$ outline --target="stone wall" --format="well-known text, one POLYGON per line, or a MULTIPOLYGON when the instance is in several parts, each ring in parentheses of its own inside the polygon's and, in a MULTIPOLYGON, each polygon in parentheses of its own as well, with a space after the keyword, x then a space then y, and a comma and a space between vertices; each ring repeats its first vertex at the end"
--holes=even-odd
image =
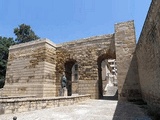
MULTIPOLYGON (((98 64, 100 64, 101 63, 103 59, 111 58, 115 58, 115 51, 113 45, 114 47, 114 35, 113 34, 107 35, 93 37, 75 41, 65 43, 58 45, 57 50, 57 80, 60 80, 60 77, 63 71, 65 71, 68 75, 71 70, 72 66, 76 63, 78 63, 78 72, 79 78, 77 82, 78 82, 78 93, 81 94, 91 94, 92 98, 99 98, 99 85, 103 83, 99 83, 99 81, 103 81, 98 78, 98 64), (66 71, 65 66, 65 65, 69 64, 67 65, 69 65, 66 71), (100 56, 102 58, 99 60, 100 56)), ((68 81, 70 78, 71 77, 68 77, 68 81)))
POLYGON ((138 68, 137 63, 137 59, 135 53, 136 41, 135 37, 135 33, 134 22, 133 21, 129 21, 127 22, 119 23, 115 25, 115 40, 116 54, 116 58, 118 73, 117 80, 118 78, 118 98, 121 100, 128 100, 141 99, 141 92, 139 83, 138 68))
POLYGON ((134 53, 135 47, 135 31, 133 21, 121 23, 115 25, 115 33, 113 34, 104 35, 87 38, 56 45, 47 39, 43 40, 38 40, 13 46, 10 47, 6 78, 6 83, 4 87, 3 96, 27 96, 45 97, 58 96, 60 95, 61 84, 60 80, 63 72, 65 72, 68 80, 68 95, 77 94, 91 94, 91 98, 99 98, 103 97, 103 92, 102 71, 101 64, 103 60, 108 59, 116 59, 118 67, 118 81, 119 97, 127 99, 138 99, 141 97, 140 92, 139 82, 136 57, 134 53), (71 81, 72 75, 72 68, 75 63, 78 64, 78 81, 71 81))
POLYGON ((147 16, 141 33, 137 46, 136 51, 136 53, 138 61, 138 66, 140 82, 143 98, 147 103, 153 111, 158 111, 160 115, 160 111, 160 69, 160 4, 159 0, 152 0, 152 2, 147 16))
POLYGON ((71 105, 87 100, 88 100, 92 97, 89 95, 82 95, 78 96, 74 96, 62 97, 58 97, 50 98, 52 97, 42 98, 24 98, 14 99, 16 98, 8 99, 10 98, 4 99, 0 99, 0 115, 3 114, 13 113, 22 112, 31 111, 41 109, 57 107, 62 106, 66 106, 71 105))
POLYGON ((8 61, 6 77, 5 85, 3 91, 3 96, 15 96, 34 95, 38 97, 55 96, 56 94, 56 76, 55 72, 56 64, 56 49, 54 44, 47 40, 36 40, 38 41, 34 41, 17 45, 11 46, 10 48, 8 61))

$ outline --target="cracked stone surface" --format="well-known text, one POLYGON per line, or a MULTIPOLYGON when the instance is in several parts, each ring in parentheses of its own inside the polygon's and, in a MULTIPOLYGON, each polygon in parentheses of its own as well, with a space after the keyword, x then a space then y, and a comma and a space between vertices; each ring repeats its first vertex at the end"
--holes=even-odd
POLYGON ((114 101, 112 100, 88 100, 78 104, 69 106, 59 107, 47 109, 33 111, 18 113, 14 114, 10 114, 0 115, 0 120, 12 120, 15 115, 17 118, 17 120, 151 120, 148 116, 144 114, 143 110, 136 105, 131 103, 114 101))

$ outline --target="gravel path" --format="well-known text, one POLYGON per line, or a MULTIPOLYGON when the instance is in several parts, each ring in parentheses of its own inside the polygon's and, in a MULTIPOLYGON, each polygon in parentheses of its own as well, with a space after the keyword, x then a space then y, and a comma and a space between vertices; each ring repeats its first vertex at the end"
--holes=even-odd
POLYGON ((152 120, 143 113, 141 108, 140 108, 136 105, 129 103, 120 102, 108 100, 87 100, 89 101, 82 102, 76 105, 75 105, 60 107, 53 108, 40 110, 33 111, 20 113, 14 114, 10 114, 0 115, 0 120, 13 120, 13 116, 17 116, 17 120, 152 120))

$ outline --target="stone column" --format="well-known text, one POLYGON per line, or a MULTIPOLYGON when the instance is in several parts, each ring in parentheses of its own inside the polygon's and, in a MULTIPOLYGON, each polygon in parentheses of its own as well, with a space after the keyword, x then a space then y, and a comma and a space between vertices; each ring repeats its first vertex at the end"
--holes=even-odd
POLYGON ((129 21, 127 22, 119 23, 115 25, 115 39, 116 55, 117 69, 118 77, 117 75, 118 85, 118 98, 121 99, 125 100, 134 99, 141 99, 139 80, 138 70, 137 63, 137 59, 135 53, 136 42, 135 33, 134 23, 133 21, 129 21))

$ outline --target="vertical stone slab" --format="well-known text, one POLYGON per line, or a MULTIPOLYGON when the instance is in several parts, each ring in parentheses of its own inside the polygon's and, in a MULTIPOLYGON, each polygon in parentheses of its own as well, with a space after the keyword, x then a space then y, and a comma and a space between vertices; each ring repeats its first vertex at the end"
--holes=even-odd
POLYGON ((39 97, 54 96, 55 94, 54 90, 55 86, 55 78, 56 80, 55 73, 55 68, 56 56, 55 52, 56 50, 55 45, 45 38, 44 40, 38 40, 26 43, 24 43, 16 45, 10 47, 8 62, 6 76, 5 84, 3 92, 3 96, 35 96, 39 97))
POLYGON ((116 53, 116 57, 118 73, 118 98, 121 100, 126 100, 139 99, 141 98, 139 82, 139 78, 137 68, 137 59, 135 55, 135 49, 136 45, 135 32, 134 23, 133 21, 129 21, 127 22, 115 24, 115 41, 116 53))

